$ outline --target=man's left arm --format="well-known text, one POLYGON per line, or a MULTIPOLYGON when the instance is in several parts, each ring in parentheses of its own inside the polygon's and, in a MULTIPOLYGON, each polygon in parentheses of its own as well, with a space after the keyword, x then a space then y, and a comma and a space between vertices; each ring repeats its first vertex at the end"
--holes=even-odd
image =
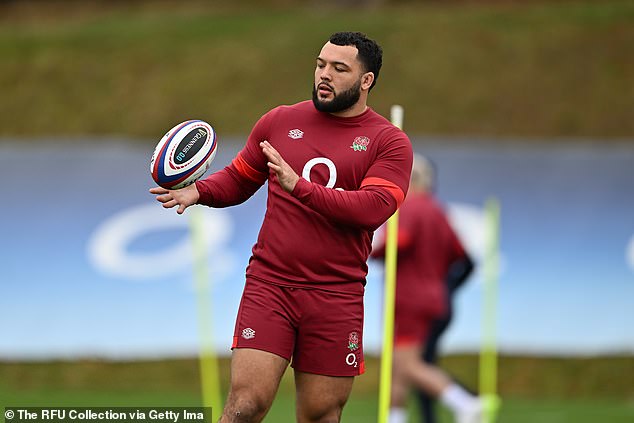
POLYGON ((447 286, 451 294, 460 287, 466 280, 471 274, 474 268, 474 264, 470 256, 467 254, 461 258, 456 260, 450 266, 446 278, 447 286))
POLYGON ((472 259, 464 247, 458 236, 444 214, 443 215, 443 223, 449 236, 450 244, 450 249, 449 253, 451 257, 450 264, 446 277, 446 280, 449 291, 452 293, 463 284, 472 273, 475 266, 472 259))
POLYGON ((412 163, 412 149, 408 139, 404 136, 378 157, 369 170, 359 190, 349 191, 331 189, 299 177, 274 148, 266 140, 261 145, 262 150, 269 160, 268 166, 277 174, 278 181, 285 191, 290 193, 305 205, 327 217, 345 224, 369 230, 375 230, 393 214, 400 205, 407 192, 412 163))

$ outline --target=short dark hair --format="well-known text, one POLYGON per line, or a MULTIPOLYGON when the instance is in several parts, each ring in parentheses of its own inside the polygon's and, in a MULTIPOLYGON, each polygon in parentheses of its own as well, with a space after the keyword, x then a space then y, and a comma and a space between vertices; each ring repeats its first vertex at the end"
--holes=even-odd
POLYGON ((353 46, 357 48, 358 52, 358 57, 366 72, 372 72, 374 75, 374 80, 370 88, 373 88, 377 81, 382 64, 382 49, 374 40, 370 39, 364 34, 360 32, 337 32, 330 36, 329 41, 330 43, 341 46, 353 46))

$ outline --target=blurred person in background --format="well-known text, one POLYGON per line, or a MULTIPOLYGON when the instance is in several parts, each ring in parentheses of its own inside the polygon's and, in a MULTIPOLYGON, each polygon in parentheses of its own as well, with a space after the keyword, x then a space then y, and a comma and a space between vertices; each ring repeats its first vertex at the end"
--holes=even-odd
MULTIPOLYGON (((409 191, 399 213, 397 276, 396 283, 393 369, 389 423, 404 423, 408 422, 407 405, 410 387, 423 391, 431 398, 438 399, 453 412, 456 423, 477 423, 481 421, 482 401, 454 381, 440 368, 421 359, 426 345, 429 341, 433 325, 439 320, 448 318, 449 306, 449 290, 446 280, 450 279, 452 284, 458 286, 464 281, 473 268, 472 262, 449 223, 442 208, 432 194, 434 174, 432 164, 423 156, 415 154, 409 191)), ((385 253, 385 231, 381 230, 376 239, 371 257, 383 258, 385 253)))
POLYGON ((246 271, 246 281, 236 321, 232 350, 230 391, 220 422, 261 422, 271 406, 282 377, 289 364, 294 368, 297 421, 303 423, 333 423, 339 421, 356 376, 364 372, 363 345, 363 299, 373 232, 400 206, 408 189, 413 155, 410 141, 404 133, 367 106, 368 95, 377 80, 382 63, 382 49, 362 33, 344 32, 331 35, 316 58, 312 99, 288 106, 279 106, 265 114, 255 125, 244 147, 227 167, 183 189, 172 191, 157 187, 149 189, 166 208, 176 207, 179 214, 192 204, 225 207, 243 203, 268 181, 267 210, 246 271))
MULTIPOLYGON (((438 347, 441 338, 448 328, 451 322, 453 315, 453 300, 456 292, 473 272, 474 264, 469 255, 465 254, 463 258, 459 259, 452 263, 445 279, 447 291, 447 311, 444 316, 434 320, 431 324, 428 338, 425 341, 421 358, 427 363, 435 366, 438 362, 438 347)), ((424 390, 417 389, 416 393, 421 410, 424 423, 436 423, 437 419, 435 408, 435 398, 430 395, 424 390)), ((433 175, 432 177, 432 187, 433 185, 433 175)))

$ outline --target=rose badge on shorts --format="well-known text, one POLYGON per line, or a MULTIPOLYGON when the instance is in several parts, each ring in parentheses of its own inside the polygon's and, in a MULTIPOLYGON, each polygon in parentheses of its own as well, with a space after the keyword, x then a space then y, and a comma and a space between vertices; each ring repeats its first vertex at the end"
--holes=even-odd
POLYGON ((364 369, 363 360, 361 354, 361 346, 360 335, 358 331, 353 331, 349 333, 347 343, 348 354, 346 356, 345 361, 347 365, 359 370, 359 374, 363 373, 364 369))
POLYGON ((354 331, 349 333, 348 340, 348 348, 351 352, 357 350, 359 347, 359 337, 358 332, 354 331))

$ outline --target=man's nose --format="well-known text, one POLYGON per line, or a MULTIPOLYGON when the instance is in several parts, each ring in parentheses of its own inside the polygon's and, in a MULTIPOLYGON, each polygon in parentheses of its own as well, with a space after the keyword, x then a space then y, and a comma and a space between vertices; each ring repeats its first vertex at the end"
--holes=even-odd
POLYGON ((326 67, 322 69, 319 76, 322 81, 331 81, 332 79, 331 72, 329 68, 330 67, 326 67))

